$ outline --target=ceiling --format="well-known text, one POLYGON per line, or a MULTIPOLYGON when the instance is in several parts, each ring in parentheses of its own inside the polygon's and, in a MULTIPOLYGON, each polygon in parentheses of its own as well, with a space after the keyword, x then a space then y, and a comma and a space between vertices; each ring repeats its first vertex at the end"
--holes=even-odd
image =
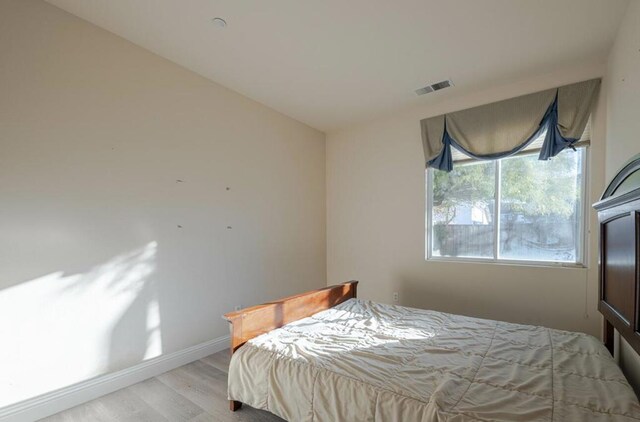
POLYGON ((51 3, 242 94, 322 131, 331 131, 404 107, 436 101, 444 96, 490 86, 574 63, 606 57, 629 0, 316 0, 46 0, 51 3), (450 77, 456 87, 417 98, 414 90, 450 77), (220 16, 229 23, 224 30, 212 24, 210 19, 220 16))

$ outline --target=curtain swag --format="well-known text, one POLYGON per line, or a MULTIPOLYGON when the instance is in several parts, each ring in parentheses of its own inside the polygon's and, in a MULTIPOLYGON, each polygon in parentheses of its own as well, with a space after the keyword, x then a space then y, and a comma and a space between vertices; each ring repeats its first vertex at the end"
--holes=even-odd
POLYGON ((473 158, 486 160, 503 158, 514 154, 522 150, 546 130, 545 138, 539 156, 539 160, 548 160, 566 148, 574 148, 573 144, 579 140, 589 119, 593 102, 600 85, 600 78, 585 81, 447 114, 421 120, 422 138, 426 162, 426 166, 449 172, 453 169, 452 147, 473 158))

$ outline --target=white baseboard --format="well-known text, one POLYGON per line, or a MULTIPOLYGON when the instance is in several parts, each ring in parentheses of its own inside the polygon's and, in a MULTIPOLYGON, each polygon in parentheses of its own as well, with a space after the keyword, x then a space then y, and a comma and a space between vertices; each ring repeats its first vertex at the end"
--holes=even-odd
POLYGON ((0 409, 0 422, 32 422, 78 405, 115 391, 145 380, 209 355, 223 350, 229 347, 229 336, 224 336, 188 348, 180 351, 150 359, 128 368, 115 372, 103 375, 29 399, 4 407, 0 409))

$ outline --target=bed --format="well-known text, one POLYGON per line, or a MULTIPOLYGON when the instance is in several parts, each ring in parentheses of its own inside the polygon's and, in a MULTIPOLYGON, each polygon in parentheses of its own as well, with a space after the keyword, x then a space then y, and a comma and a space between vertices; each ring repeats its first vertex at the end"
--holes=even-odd
POLYGON ((267 410, 290 421, 640 421, 640 405, 632 389, 612 357, 614 327, 638 352, 640 348, 639 245, 640 237, 640 188, 629 182, 640 177, 640 156, 619 173, 596 206, 601 224, 600 261, 600 310, 605 318, 603 335, 604 343, 589 335, 546 328, 473 318, 432 311, 388 305, 357 299, 357 282, 353 281, 313 291, 225 315, 231 324, 233 354, 229 371, 229 397, 232 411, 244 404, 267 410))

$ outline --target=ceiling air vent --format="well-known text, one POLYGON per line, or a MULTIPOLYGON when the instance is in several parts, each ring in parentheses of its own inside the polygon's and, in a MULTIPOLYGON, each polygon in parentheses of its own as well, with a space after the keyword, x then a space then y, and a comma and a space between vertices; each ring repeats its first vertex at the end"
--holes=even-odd
POLYGON ((422 95, 436 91, 453 86, 453 84, 451 80, 446 80, 418 89, 415 91, 416 95, 422 95))

